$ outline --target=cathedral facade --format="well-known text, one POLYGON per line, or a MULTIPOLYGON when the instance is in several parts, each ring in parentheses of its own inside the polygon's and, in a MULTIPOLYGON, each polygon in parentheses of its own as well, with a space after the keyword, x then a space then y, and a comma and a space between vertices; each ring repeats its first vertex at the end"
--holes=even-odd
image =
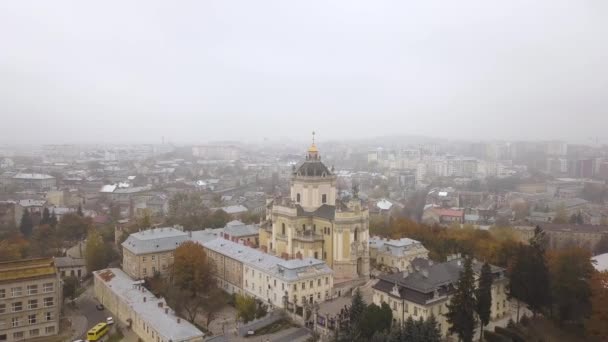
POLYGON ((337 198, 336 187, 337 177, 332 169, 327 168, 321 161, 321 157, 313 139, 313 143, 308 150, 305 160, 292 170, 289 196, 274 199, 269 203, 265 225, 260 231, 260 247, 268 253, 287 259, 310 257, 325 261, 333 270, 335 282, 354 280, 369 277, 369 214, 367 208, 355 194, 345 202, 337 198))

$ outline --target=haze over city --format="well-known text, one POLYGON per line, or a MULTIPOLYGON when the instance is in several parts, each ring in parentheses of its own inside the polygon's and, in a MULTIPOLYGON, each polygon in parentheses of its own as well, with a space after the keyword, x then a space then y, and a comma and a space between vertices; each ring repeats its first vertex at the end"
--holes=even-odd
POLYGON ((319 129, 326 140, 360 138, 393 135, 415 135, 473 140, 513 139, 520 140, 557 139, 580 142, 601 139, 608 121, 608 68, 607 63, 608 5, 602 0, 569 1, 559 0, 492 2, 477 0, 450 2, 432 0, 423 2, 379 1, 286 2, 282 1, 218 1, 170 3, 151 1, 89 3, 66 1, 43 2, 25 1, 0 3, 0 112, 5 126, 17 128, 3 131, 1 143, 158 142, 162 136, 175 142, 201 142, 215 140, 308 139, 309 131, 319 129))

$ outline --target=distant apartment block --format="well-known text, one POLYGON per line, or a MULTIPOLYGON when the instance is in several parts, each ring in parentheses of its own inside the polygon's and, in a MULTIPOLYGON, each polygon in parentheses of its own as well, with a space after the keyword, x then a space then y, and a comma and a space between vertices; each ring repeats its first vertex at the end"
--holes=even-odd
POLYGON ((62 299, 62 286, 53 259, 49 258, 41 258, 0 263, 0 341, 23 341, 46 336, 58 335, 59 330, 59 322, 62 299))
POLYGON ((46 174, 32 173, 18 173, 13 176, 11 180, 12 184, 28 189, 42 190, 56 188, 56 181, 55 177, 46 174))

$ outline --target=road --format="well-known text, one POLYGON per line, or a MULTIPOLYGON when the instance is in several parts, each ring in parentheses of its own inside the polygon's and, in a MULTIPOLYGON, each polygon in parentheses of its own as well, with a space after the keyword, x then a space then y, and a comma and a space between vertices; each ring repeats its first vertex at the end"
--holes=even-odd
POLYGON ((69 312, 66 312, 67 316, 71 319, 75 333, 74 337, 84 339, 87 331, 99 322, 105 322, 106 318, 112 315, 109 311, 105 310, 101 311, 96 308, 98 301, 93 296, 92 286, 89 283, 89 285, 85 292, 75 300, 75 306, 67 305, 69 312))

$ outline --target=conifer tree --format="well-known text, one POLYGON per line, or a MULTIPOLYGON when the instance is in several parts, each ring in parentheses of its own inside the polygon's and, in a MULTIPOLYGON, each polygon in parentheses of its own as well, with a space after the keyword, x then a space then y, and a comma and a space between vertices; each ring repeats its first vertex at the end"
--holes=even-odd
POLYGON ((433 313, 431 316, 426 320, 425 325, 425 331, 423 337, 423 341, 430 342, 440 342, 442 339, 442 335, 437 321, 433 313))
POLYGON ((50 214, 49 209, 45 207, 43 211, 43 214, 40 223, 40 225, 50 224, 50 214))
POLYGON ((476 310, 480 323, 480 341, 483 340, 483 329, 489 322, 491 312, 492 296, 491 290, 493 279, 493 277, 489 263, 484 263, 482 267, 477 288, 475 292, 476 296, 476 310))
POLYGON ((470 257, 466 257, 464 260, 463 270, 461 271, 456 290, 447 306, 449 312, 445 315, 450 326, 449 331, 458 335, 460 339, 465 342, 472 342, 476 324, 475 315, 476 302, 474 296, 475 287, 472 266, 472 261, 470 257))
POLYGON ((28 209, 25 209, 22 215, 21 221, 20 224, 20 231, 25 237, 29 237, 32 235, 33 229, 33 222, 32 218, 28 209))

